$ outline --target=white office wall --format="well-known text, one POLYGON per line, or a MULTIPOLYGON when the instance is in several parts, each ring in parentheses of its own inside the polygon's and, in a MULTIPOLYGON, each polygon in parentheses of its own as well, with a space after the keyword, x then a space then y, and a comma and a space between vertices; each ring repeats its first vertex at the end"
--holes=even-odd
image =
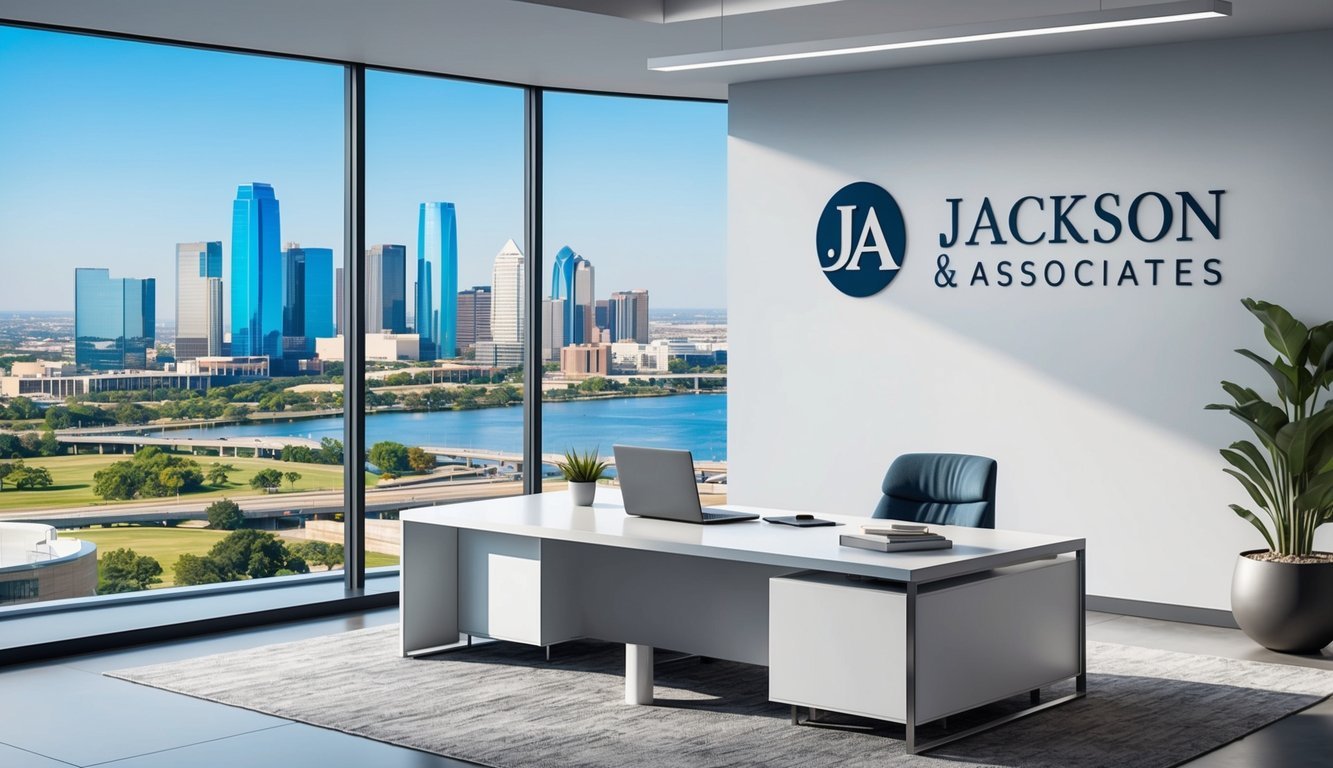
MULTIPOLYGON (((1265 385, 1259 368, 1230 351, 1240 346, 1264 350, 1261 330, 1239 303, 1246 295, 1279 302, 1307 321, 1333 319, 1333 31, 742 84, 731 89, 729 159, 730 501, 868 516, 877 500, 882 473, 904 451, 970 452, 999 459, 998 526, 1088 537, 1090 595, 1227 609, 1232 566, 1238 550, 1263 546, 1258 534, 1225 507, 1249 499, 1223 471, 1217 449, 1246 435, 1240 422, 1202 406, 1222 399, 1219 379, 1265 385), (1187 190, 1199 195, 1225 188, 1221 239, 1146 244, 1125 236, 1113 244, 954 248, 958 259, 1101 259, 1196 258, 1221 258, 1224 280, 1219 286, 940 288, 934 284, 939 235, 949 225, 947 197, 992 198, 1000 215, 1021 195, 1089 194, 1187 190), (814 244, 816 222, 829 196, 845 183, 873 181, 893 193, 906 216, 908 247, 904 268, 889 288, 871 298, 854 299, 835 291, 818 268, 814 244)), ((1318 542, 1333 548, 1333 531, 1324 530, 1318 542)))

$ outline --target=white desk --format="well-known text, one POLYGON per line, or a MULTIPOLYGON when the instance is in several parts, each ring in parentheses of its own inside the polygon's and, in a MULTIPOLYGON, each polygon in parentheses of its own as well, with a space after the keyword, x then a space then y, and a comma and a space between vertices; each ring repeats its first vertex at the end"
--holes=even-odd
MULTIPOLYGON (((1083 539, 958 527, 939 527, 954 543, 953 549, 883 553, 840 547, 839 534, 857 531, 866 518, 826 516, 846 524, 834 527, 797 528, 760 522, 701 525, 628 517, 615 490, 601 487, 594 507, 573 507, 567 493, 519 496, 404 511, 400 615, 402 653, 407 656, 438 652, 467 635, 545 646, 582 637, 627 644, 626 700, 652 703, 652 647, 762 665, 770 664, 770 580, 803 572, 877 578, 902 591, 906 634, 901 636, 906 701, 903 716, 884 717, 905 724, 909 751, 918 752, 975 732, 978 728, 929 743, 917 743, 916 725, 943 717, 941 709, 916 711, 931 680, 918 674, 918 640, 927 641, 917 610, 932 593, 983 597, 974 585, 989 585, 983 599, 1031 606, 1035 601, 1003 589, 1025 589, 1013 572, 1042 570, 1058 605, 1045 607, 1039 621, 1012 627, 1005 649, 976 645, 990 640, 986 621, 1004 621, 994 610, 976 626, 961 624, 969 638, 929 636, 930 649, 955 645, 954 656, 982 651, 992 665, 999 651, 1007 668, 1023 668, 1024 659, 1039 663, 1018 688, 971 702, 971 707, 1031 690, 1034 704, 1020 716, 1081 696, 1085 688, 1083 539), (1038 705, 1036 689, 1073 677, 1077 693, 1038 705)), ((732 505, 724 508, 770 515, 790 512, 732 505)), ((855 712, 824 704, 823 709, 855 712)))

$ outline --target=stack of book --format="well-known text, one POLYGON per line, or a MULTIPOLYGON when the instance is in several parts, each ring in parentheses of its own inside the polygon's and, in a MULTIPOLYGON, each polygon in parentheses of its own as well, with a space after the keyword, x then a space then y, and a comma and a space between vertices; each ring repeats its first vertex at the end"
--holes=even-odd
POLYGON ((933 532, 926 526, 917 524, 896 522, 867 523, 861 526, 862 534, 841 534, 839 543, 844 546, 885 552, 952 548, 952 542, 941 535, 933 532))

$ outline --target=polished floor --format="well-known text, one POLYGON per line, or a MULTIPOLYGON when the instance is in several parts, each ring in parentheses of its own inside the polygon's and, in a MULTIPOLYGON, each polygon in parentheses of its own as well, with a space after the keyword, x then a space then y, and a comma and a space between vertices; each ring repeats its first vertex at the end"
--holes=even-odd
MULTIPOLYGON (((301 639, 397 621, 397 610, 390 608, 338 617, 285 624, 42 663, 0 669, 0 767, 13 768, 108 765, 120 768, 228 767, 324 768, 359 765, 380 768, 436 768, 469 764, 108 678, 101 672, 301 639)), ((1333 702, 1326 701, 1189 763, 1192 768, 1300 768, 1333 765, 1333 702)), ((1254 646, 1239 631, 1090 612, 1088 619, 1089 639, 1189 652, 1333 669, 1333 655, 1293 657, 1274 654, 1254 646)))

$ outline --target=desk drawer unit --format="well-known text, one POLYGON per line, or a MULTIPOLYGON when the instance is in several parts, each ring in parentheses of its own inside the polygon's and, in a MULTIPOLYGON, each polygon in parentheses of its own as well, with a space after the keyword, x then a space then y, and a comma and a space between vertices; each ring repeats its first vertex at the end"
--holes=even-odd
POLYGON ((853 581, 839 574, 807 573, 770 580, 770 699, 778 702, 905 723, 911 680, 915 680, 915 722, 924 723, 1057 682, 1080 673, 1078 568, 1073 557, 1059 557, 994 570, 971 576, 918 586, 914 628, 909 625, 906 589, 899 582, 853 581), (915 632, 915 675, 908 675, 908 632, 915 632))

